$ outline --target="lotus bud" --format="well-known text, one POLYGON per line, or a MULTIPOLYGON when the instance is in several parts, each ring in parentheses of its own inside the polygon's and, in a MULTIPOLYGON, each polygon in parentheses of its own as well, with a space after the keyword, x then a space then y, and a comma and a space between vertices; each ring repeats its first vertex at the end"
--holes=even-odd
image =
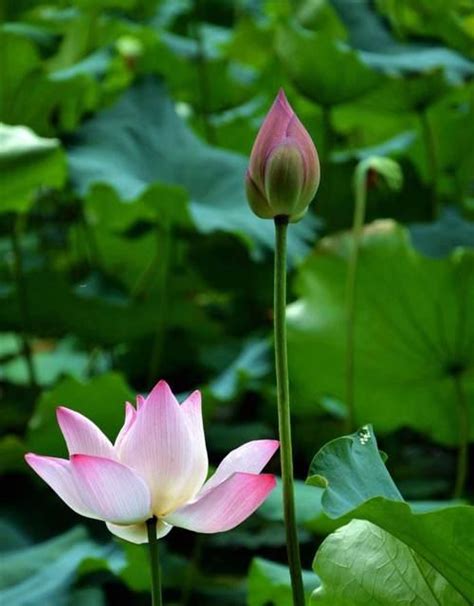
POLYGON ((311 138, 289 104, 284 92, 280 90, 259 131, 252 150, 246 177, 246 191, 249 204, 253 212, 262 219, 273 219, 278 216, 286 216, 294 223, 303 217, 318 188, 320 180, 320 167, 317 151, 311 138))

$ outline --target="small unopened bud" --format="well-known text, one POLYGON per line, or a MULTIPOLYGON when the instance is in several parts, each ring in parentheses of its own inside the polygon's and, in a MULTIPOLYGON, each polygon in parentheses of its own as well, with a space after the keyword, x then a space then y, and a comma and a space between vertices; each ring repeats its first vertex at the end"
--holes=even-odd
POLYGON ((283 91, 281 89, 259 131, 252 150, 246 177, 246 191, 250 207, 257 216, 270 220, 278 216, 287 216, 291 222, 299 221, 305 213, 318 188, 320 180, 320 167, 317 151, 311 138, 289 104, 283 91))
POLYGON ((383 178, 389 188, 394 191, 398 191, 402 188, 403 178, 401 168, 397 162, 389 158, 377 156, 370 156, 359 162, 354 173, 354 180, 356 191, 361 188, 370 189, 378 183, 379 177, 383 178))
POLYGON ((116 42, 116 47, 120 55, 123 59, 126 65, 130 70, 134 70, 138 61, 143 54, 143 44, 138 38, 127 35, 123 35, 116 42))

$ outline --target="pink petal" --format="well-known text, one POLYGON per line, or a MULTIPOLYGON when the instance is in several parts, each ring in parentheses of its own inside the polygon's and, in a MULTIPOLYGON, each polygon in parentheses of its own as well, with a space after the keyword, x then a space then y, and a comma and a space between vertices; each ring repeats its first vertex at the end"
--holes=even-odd
POLYGON ((206 462, 207 460, 207 453, 202 413, 201 393, 196 389, 181 405, 181 409, 185 416, 194 440, 198 440, 205 452, 206 462))
POLYGON ((97 518, 117 524, 132 524, 143 521, 151 517, 151 502, 150 493, 146 484, 142 478, 131 469, 116 461, 100 457, 84 455, 72 455, 71 460, 71 468, 74 481, 83 501, 90 510, 94 512, 97 518))
POLYGON ((265 466, 279 447, 279 442, 276 440, 256 440, 247 443, 230 452, 222 461, 214 474, 204 485, 198 496, 200 496, 223 482, 236 472, 242 472, 256 474, 260 473, 265 466))
POLYGON ((110 441, 96 425, 86 417, 79 413, 64 407, 58 407, 56 411, 57 419, 67 445, 68 449, 70 455, 77 454, 84 454, 109 458, 115 458, 114 449, 110 441))
POLYGON ((276 484, 275 476, 268 474, 259 474, 236 473, 229 478, 211 490, 207 492, 195 502, 181 508, 165 517, 165 521, 176 526, 203 533, 214 533, 230 530, 248 518, 262 503, 276 484))
POLYGON ((125 436, 129 430, 135 420, 137 412, 130 402, 126 402, 125 409, 125 419, 124 424, 116 438, 114 446, 115 450, 118 451, 123 440, 125 436))
POLYGON ((85 517, 98 518, 84 503, 77 489, 72 476, 70 462, 66 460, 53 457, 41 456, 31 453, 25 454, 25 459, 28 464, 56 493, 72 510, 85 517))
POLYGON ((137 395, 136 398, 136 407, 138 411, 147 399, 142 396, 143 395, 137 395))
POLYGON ((261 127, 258 133, 250 155, 249 171, 252 178, 258 189, 263 192, 264 190, 264 169, 267 157, 271 150, 277 145, 282 142, 287 135, 287 129, 294 113, 286 98, 284 91, 280 90, 261 127))
POLYGON ((185 406, 180 406, 166 382, 160 381, 152 391, 138 412, 136 419, 120 446, 120 460, 135 470, 146 480, 152 494, 153 512, 158 516, 174 510, 194 497, 203 484, 207 474, 208 466, 207 454, 204 442, 200 418, 200 404, 194 394, 185 406))
MULTIPOLYGON (((148 542, 146 523, 143 523, 131 525, 118 525, 107 523, 107 527, 111 533, 127 541, 137 544, 142 544, 148 542)), ((173 527, 162 520, 158 520, 157 527, 157 538, 159 539, 167 535, 173 527)))

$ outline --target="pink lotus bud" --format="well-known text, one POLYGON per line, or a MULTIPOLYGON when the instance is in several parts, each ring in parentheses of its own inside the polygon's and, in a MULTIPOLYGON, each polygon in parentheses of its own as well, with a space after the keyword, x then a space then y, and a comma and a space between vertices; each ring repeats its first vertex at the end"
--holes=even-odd
POLYGON ((305 213, 318 188, 320 180, 320 169, 318 155, 313 141, 289 104, 284 93, 281 89, 258 133, 251 153, 249 166, 246 176, 246 191, 250 207, 257 216, 270 220, 278 216, 288 216, 292 222, 298 221, 305 213))
POLYGON ((163 537, 175 526, 203 533, 216 533, 232 529, 246 519, 261 505, 275 485, 275 476, 260 473, 280 445, 277 440, 257 440, 246 443, 229 453, 208 480, 208 459, 202 418, 200 393, 196 390, 180 405, 165 381, 160 381, 146 398, 138 396, 136 409, 130 403, 126 403, 124 424, 113 444, 91 420, 76 412, 63 407, 57 408, 57 418, 69 452, 69 460, 27 453, 25 460, 71 509, 83 516, 104 521, 113 534, 134 543, 148 542, 146 521, 153 517, 157 518, 157 538, 163 537))

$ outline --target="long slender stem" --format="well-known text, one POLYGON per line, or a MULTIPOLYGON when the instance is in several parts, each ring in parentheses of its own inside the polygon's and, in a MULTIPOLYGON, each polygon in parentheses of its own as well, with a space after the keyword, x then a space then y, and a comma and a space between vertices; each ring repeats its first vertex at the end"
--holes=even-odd
POLYGON ((453 378, 458 410, 459 432, 459 443, 457 463, 457 467, 455 485, 453 492, 453 498, 457 499, 461 497, 463 493, 468 473, 468 455, 469 433, 470 424, 468 403, 462 382, 462 374, 456 374, 453 378))
POLYGON ((24 275, 23 262, 23 258, 20 241, 21 227, 21 219, 19 216, 14 223, 11 230, 11 238, 13 257, 13 268, 15 280, 22 326, 21 333, 22 352, 27 366, 30 386, 34 389, 37 385, 37 379, 29 337, 31 329, 30 313, 29 309, 27 291, 24 275))
POLYGON ((152 606, 163 606, 161 586, 161 571, 159 559, 159 551, 158 542, 156 534, 157 520, 155 516, 146 521, 147 529, 150 558, 151 575, 152 595, 152 606))
POLYGON ((275 254, 274 295, 274 324, 276 375, 278 402, 278 414, 280 441, 280 452, 283 493, 283 501, 288 558, 291 580, 294 606, 304 606, 305 602, 295 512, 291 427, 290 417, 289 382, 286 333, 286 256, 288 217, 279 216, 275 218, 275 233, 276 237, 275 254))
POLYGON ((199 110, 207 142, 214 145, 216 141, 215 131, 209 119, 209 114, 210 82, 207 64, 205 47, 202 33, 199 21, 201 10, 201 0, 195 0, 193 21, 191 24, 192 34, 196 42, 197 48, 196 62, 198 81, 198 86, 200 98, 199 104, 200 104, 199 110))
POLYGON ((352 247, 348 265, 348 270, 346 292, 346 300, 347 308, 346 313, 347 323, 346 346, 346 404, 347 408, 346 427, 347 434, 355 430, 354 374, 355 357, 354 353, 355 341, 355 315, 356 307, 355 303, 357 275, 357 268, 359 255, 362 230, 364 224, 367 192, 365 173, 364 178, 356 187, 355 192, 355 202, 352 233, 353 237, 352 247))

